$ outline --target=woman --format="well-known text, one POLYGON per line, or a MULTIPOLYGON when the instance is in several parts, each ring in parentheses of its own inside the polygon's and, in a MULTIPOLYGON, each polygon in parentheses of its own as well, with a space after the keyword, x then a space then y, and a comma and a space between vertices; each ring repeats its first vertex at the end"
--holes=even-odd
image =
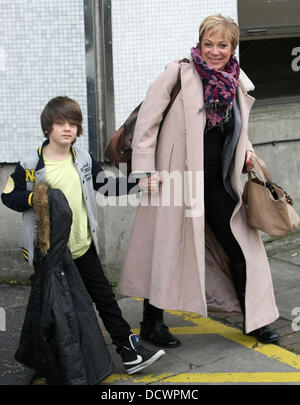
POLYGON ((241 173, 253 168, 251 161, 254 152, 247 133, 249 115, 254 99, 246 93, 255 88, 242 70, 234 54, 238 43, 239 29, 232 19, 216 15, 207 17, 201 24, 198 46, 192 48, 190 61, 170 63, 150 88, 140 110, 136 125, 133 142, 132 164, 133 174, 147 173, 148 178, 141 178, 139 186, 153 196, 159 188, 158 203, 150 205, 141 204, 137 212, 121 277, 119 290, 121 294, 144 298, 144 318, 141 324, 141 337, 163 347, 177 347, 181 342, 170 333, 163 320, 163 309, 190 311, 206 316, 208 311, 232 312, 240 309, 244 316, 244 333, 251 334, 264 343, 276 342, 280 337, 267 325, 279 318, 275 302, 271 274, 265 250, 258 231, 247 226, 246 209, 242 199, 241 173), (167 178, 169 173, 181 174, 182 183, 177 179, 177 185, 182 186, 183 204, 163 204, 161 196, 174 193, 175 185, 167 178), (166 117, 158 135, 162 115, 170 100, 170 95, 179 74, 181 79, 181 89, 166 117))

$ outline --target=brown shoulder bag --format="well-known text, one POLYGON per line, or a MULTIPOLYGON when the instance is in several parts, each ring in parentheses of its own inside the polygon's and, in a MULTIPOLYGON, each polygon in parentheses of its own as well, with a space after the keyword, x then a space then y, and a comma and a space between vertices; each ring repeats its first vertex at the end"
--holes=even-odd
POLYGON ((254 170, 248 173, 248 180, 245 185, 243 193, 243 199, 247 206, 247 217, 248 225, 252 227, 260 230, 272 236, 281 236, 285 235, 297 227, 300 223, 300 219, 292 206, 294 202, 289 195, 279 186, 272 182, 269 171, 264 161, 260 157, 252 158, 254 166, 254 170))
MULTIPOLYGON (((133 138, 136 122, 140 108, 142 104, 141 102, 131 113, 121 127, 115 132, 113 134, 104 152, 106 156, 114 166, 119 167, 119 163, 127 163, 127 173, 129 174, 131 170, 131 161, 132 151, 131 146, 133 138)), ((158 137, 163 122, 166 116, 177 96, 181 88, 180 71, 176 82, 172 90, 169 104, 163 114, 163 117, 159 127, 158 137)), ((179 63, 183 62, 187 63, 191 62, 187 59, 182 59, 179 63)))

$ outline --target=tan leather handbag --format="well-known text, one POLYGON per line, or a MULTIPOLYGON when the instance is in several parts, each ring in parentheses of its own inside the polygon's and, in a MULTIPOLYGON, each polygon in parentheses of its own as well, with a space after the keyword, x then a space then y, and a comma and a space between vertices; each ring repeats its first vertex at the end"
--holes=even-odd
POLYGON ((297 227, 300 223, 300 219, 292 206, 293 201, 283 189, 272 182, 268 168, 261 158, 257 157, 252 159, 254 166, 254 170, 248 173, 248 180, 245 185, 243 193, 243 199, 247 206, 247 211, 248 225, 252 227, 260 230, 272 236, 281 236, 285 235, 297 227))

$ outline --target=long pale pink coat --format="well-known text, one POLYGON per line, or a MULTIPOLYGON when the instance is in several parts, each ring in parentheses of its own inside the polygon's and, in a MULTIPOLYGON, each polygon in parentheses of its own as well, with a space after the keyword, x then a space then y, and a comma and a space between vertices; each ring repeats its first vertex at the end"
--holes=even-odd
MULTIPOLYGON (((203 137, 206 120, 202 82, 192 63, 184 63, 172 62, 150 87, 139 113, 134 136, 132 161, 133 171, 140 172, 160 171, 163 178, 157 206, 145 206, 145 201, 138 207, 120 280, 119 291, 121 295, 149 298, 151 303, 159 308, 194 312, 206 317, 209 311, 221 311, 228 312, 239 311, 239 306, 228 270, 228 260, 225 253, 214 237, 212 231, 205 225, 204 212, 203 177, 203 137), (165 206, 162 202, 164 187, 170 189, 170 182, 164 180, 164 174, 175 171, 182 173, 188 170, 194 177, 186 176, 182 190, 182 206, 165 206), (166 118, 158 139, 157 134, 162 115, 170 99, 170 93, 181 70, 181 90, 166 118), (197 200, 194 205, 186 197, 188 190, 196 190, 195 184, 196 173, 200 176, 200 185, 197 189, 197 200)), ((246 93, 250 81, 243 72, 238 89, 238 96, 242 125, 236 150, 234 163, 231 167, 231 183, 239 199, 231 219, 231 229, 243 252, 246 262, 247 273, 246 296, 246 333, 277 320, 279 315, 275 302, 272 280, 268 261, 259 232, 247 226, 246 209, 241 197, 242 190, 241 175, 247 149, 252 151, 252 146, 248 139, 248 118, 254 99, 246 93)))

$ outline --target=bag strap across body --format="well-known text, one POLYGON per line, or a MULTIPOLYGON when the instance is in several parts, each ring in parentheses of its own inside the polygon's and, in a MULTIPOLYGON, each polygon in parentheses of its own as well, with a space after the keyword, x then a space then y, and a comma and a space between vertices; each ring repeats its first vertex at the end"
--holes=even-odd
MULTIPOLYGON (((113 134, 110 141, 105 150, 105 154, 114 166, 119 167, 119 163, 128 163, 128 172, 130 172, 130 164, 132 152, 131 146, 138 114, 142 104, 141 102, 132 112, 128 117, 121 127, 113 134)), ((160 132, 162 125, 166 116, 173 104, 177 96, 181 89, 181 80, 180 76, 181 72, 179 68, 177 80, 171 92, 170 96, 170 100, 168 105, 163 113, 162 119, 159 127, 158 136, 160 132)), ((180 59, 179 64, 183 62, 190 63, 190 59, 185 58, 181 60, 180 59)))
MULTIPOLYGON (((174 102, 178 94, 181 89, 181 79, 180 74, 181 76, 181 70, 179 69, 178 77, 176 82, 171 92, 170 102, 169 103, 163 114, 163 116, 162 123, 165 118, 167 114, 174 102)), ((190 63, 190 60, 186 58, 185 58, 181 60, 180 59, 179 64, 183 62, 186 63, 190 63)))

